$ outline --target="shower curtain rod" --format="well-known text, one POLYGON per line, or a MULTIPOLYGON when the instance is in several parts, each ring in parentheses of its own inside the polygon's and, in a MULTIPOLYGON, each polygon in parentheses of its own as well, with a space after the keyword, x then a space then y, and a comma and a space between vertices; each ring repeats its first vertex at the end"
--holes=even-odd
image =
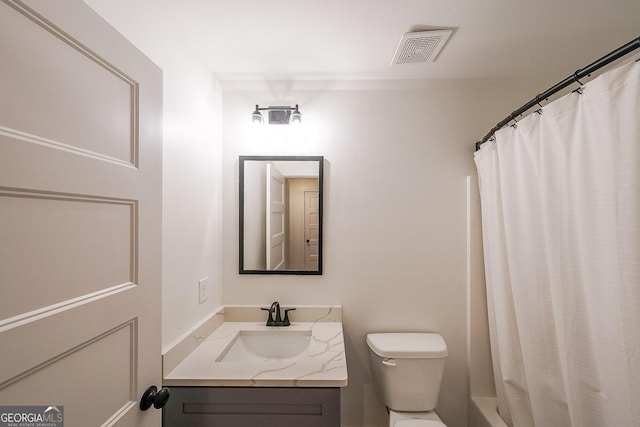
POLYGON ((576 82, 580 84, 579 79, 589 76, 590 74, 614 61, 625 56, 640 47, 640 37, 638 37, 583 68, 576 71, 571 75, 540 94, 513 112, 493 128, 479 141, 475 145, 476 151, 480 149, 480 146, 492 137, 497 131, 501 129, 514 119, 533 107, 537 105, 541 106, 540 102, 547 100, 547 98, 576 82))

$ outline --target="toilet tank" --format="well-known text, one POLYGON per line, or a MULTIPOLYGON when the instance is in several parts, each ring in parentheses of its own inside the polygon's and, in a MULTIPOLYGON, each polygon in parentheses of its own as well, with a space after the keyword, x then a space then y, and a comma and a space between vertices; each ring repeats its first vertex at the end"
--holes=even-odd
POLYGON ((388 408, 397 411, 431 411, 437 406, 447 349, 446 344, 440 334, 430 333, 374 333, 368 334, 366 340, 369 347, 374 383, 379 396, 388 408))

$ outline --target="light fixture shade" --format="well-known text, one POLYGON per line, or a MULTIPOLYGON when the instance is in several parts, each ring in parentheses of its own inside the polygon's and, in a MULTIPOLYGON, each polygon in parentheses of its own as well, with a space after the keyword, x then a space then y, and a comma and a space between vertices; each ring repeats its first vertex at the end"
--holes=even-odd
POLYGON ((297 103, 293 112, 292 110, 292 112, 290 118, 290 123, 294 124, 298 124, 301 123, 301 114, 299 110, 297 103))
POLYGON ((252 114, 252 123, 257 124, 262 124, 264 119, 263 118, 263 117, 259 111, 259 108, 257 104, 255 110, 252 114))

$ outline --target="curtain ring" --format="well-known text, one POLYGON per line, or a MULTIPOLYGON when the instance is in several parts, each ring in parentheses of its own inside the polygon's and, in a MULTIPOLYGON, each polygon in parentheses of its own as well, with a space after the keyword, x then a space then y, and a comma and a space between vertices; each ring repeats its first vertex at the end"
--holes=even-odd
POLYGON ((514 123, 510 125, 512 128, 517 129, 517 125, 518 121, 517 122, 516 117, 518 117, 518 115, 515 115, 514 117, 513 115, 511 119, 514 123))
MULTIPOLYGON (((535 98, 536 103, 540 108, 534 111, 538 114, 541 115, 542 115, 543 109, 543 107, 540 101, 540 98, 541 94, 537 94, 535 98)), ((547 100, 546 97, 545 100, 547 100)))
POLYGON ((580 95, 584 94, 583 93, 583 83, 579 80, 577 75, 578 73, 578 71, 576 71, 573 76, 574 80, 580 85, 577 89, 573 90, 572 93, 577 93, 580 95))

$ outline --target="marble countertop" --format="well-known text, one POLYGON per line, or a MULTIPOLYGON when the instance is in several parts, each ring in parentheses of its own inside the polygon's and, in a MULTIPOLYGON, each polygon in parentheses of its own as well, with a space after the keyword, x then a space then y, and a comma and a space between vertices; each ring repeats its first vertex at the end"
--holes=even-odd
POLYGON ((348 378, 342 326, 342 322, 293 322, 289 327, 267 327, 261 322, 225 322, 197 346, 198 347, 164 377, 163 386, 241 386, 272 387, 342 387, 347 385, 348 378), (215 362, 240 331, 258 331, 267 330, 272 331, 277 329, 285 330, 311 331, 311 339, 308 355, 304 358, 294 361, 242 362, 215 362))

